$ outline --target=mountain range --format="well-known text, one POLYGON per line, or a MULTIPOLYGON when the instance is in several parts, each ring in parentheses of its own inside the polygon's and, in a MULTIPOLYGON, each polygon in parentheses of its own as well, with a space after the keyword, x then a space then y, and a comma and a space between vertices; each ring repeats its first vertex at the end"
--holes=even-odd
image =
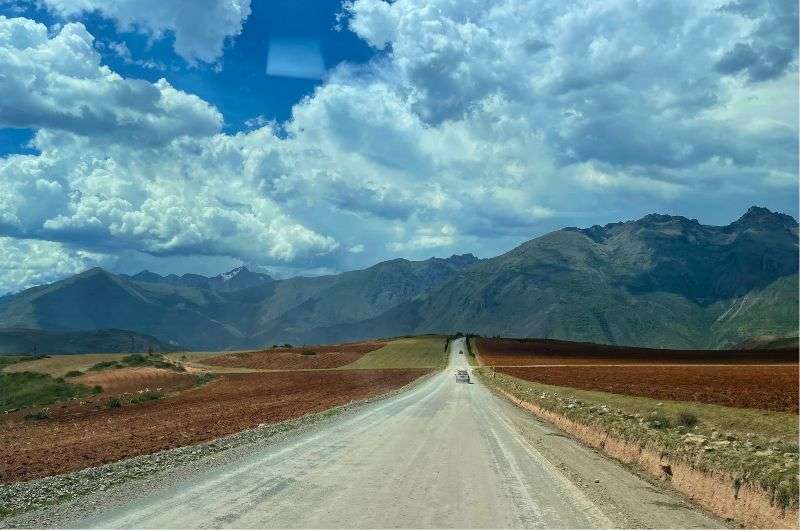
POLYGON ((126 330, 108 329, 85 331, 53 331, 23 328, 0 329, 0 355, 50 355, 96 353, 143 353, 149 351, 163 352, 178 351, 178 346, 162 342, 154 337, 126 330))
POLYGON ((251 348, 278 343, 309 344, 423 333, 462 331, 512 337, 534 337, 629 345, 678 348, 729 348, 741 343, 798 336, 798 223, 793 217, 753 206, 738 220, 726 226, 710 226, 679 216, 652 214, 638 220, 580 229, 571 226, 531 240, 497 257, 480 260, 470 254, 416 261, 398 259, 335 275, 278 280, 242 267, 212 278, 193 274, 163 276, 147 271, 131 276, 117 275, 98 268, 0 299, 0 326, 65 332, 119 328, 151 335, 164 342, 195 349, 251 348))

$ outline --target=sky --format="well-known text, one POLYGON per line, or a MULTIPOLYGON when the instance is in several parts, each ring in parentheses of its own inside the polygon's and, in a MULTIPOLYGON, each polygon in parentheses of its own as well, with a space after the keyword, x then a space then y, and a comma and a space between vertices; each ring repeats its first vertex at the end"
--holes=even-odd
POLYGON ((488 258, 553 229, 636 219, 655 211, 724 226, 754 204, 798 216, 798 4, 781 0, 615 0, 601 1, 461 0, 0 0, 0 295, 99 266, 121 273, 139 272, 215 274, 242 265, 280 277, 335 273, 398 257, 417 259, 469 252, 488 258))

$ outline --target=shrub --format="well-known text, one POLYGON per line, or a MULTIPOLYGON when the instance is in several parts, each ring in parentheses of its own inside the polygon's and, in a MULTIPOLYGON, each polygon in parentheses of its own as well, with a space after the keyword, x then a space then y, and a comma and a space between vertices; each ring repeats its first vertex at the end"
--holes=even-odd
POLYGON ((70 378, 77 377, 83 374, 84 373, 78 370, 70 370, 72 371, 68 371, 65 375, 66 378, 70 378))
POLYGON ((107 400, 106 404, 108 409, 112 409, 119 408, 123 405, 122 404, 119 398, 115 397, 112 397, 107 400))
POLYGON ((148 356, 141 354, 132 354, 124 357, 121 361, 122 364, 133 367, 138 366, 144 366, 148 364, 148 356))
POLYGON ((137 404, 160 399, 164 397, 164 394, 160 392, 146 391, 139 393, 131 399, 130 404, 137 404))
POLYGON ((104 362, 97 363, 90 368, 88 369, 95 371, 97 371, 102 370, 107 368, 116 367, 119 365, 118 361, 102 361, 104 362))
POLYGON ((49 418, 49 409, 45 408, 35 413, 26 414, 24 417, 25 420, 30 421, 39 421, 44 420, 49 418))
POLYGON ((697 416, 690 412, 686 411, 680 411, 677 416, 677 421, 679 425, 689 428, 695 426, 698 422, 697 416))
POLYGON ((137 354, 126 355, 120 361, 104 361, 96 364, 89 369, 95 371, 110 368, 117 369, 127 367, 137 367, 150 366, 158 368, 163 368, 181 372, 186 371, 183 367, 175 364, 170 361, 161 354, 137 354))
POLYGON ((661 411, 655 411, 651 412, 647 419, 647 422, 650 427, 658 429, 665 429, 671 427, 671 422, 669 418, 661 411))
POLYGON ((282 346, 285 348, 291 348, 293 347, 292 344, 288 343, 286 343, 282 346))
POLYGON ((303 356, 304 355, 316 355, 316 352, 312 350, 306 349, 301 352, 303 356))
POLYGON ((99 385, 94 385, 91 390, 91 393, 95 395, 102 393, 103 390, 101 386, 99 385))
POLYGON ((196 376, 196 381, 198 385, 206 384, 207 383, 211 381, 215 378, 214 374, 208 372, 204 372, 199 374, 196 376))

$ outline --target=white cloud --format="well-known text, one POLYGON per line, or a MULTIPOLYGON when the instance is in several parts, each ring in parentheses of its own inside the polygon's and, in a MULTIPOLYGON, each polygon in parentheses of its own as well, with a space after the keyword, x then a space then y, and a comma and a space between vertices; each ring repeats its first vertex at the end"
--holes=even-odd
POLYGON ((17 155, 0 161, 0 205, 3 212, 0 228, 4 233, 27 237, 79 242, 88 247, 111 249, 131 249, 160 255, 183 254, 202 254, 235 256, 262 262, 286 262, 334 250, 338 244, 332 238, 318 234, 292 219, 264 193, 264 173, 253 173, 253 165, 280 141, 267 128, 248 135, 224 136, 177 141, 157 149, 136 150, 128 146, 96 147, 93 140, 62 133, 39 131, 35 144, 43 151, 39 156, 17 155))
POLYGON ((114 262, 113 256, 71 249, 61 244, 53 242, 0 237, 0 295, 56 280, 68 275, 74 274, 95 266, 108 266, 114 262))
MULTIPOLYGON (((713 221, 729 220, 752 202, 769 203, 797 190, 797 74, 787 73, 754 82, 755 64, 738 73, 721 73, 714 65, 738 42, 746 40, 772 15, 767 10, 750 18, 716 4, 676 0, 657 2, 556 3, 545 7, 528 0, 425 0, 358 0, 348 4, 350 27, 373 46, 386 51, 367 66, 337 66, 315 92, 296 105, 288 123, 273 124, 258 116, 246 122, 249 131, 235 135, 219 134, 220 116, 212 106, 161 81, 154 84, 123 78, 100 64, 82 25, 70 24, 49 39, 43 27, 23 21, 4 30, 24 68, 14 72, 14 81, 35 76, 48 90, 33 100, 50 121, 25 118, 28 127, 39 127, 33 143, 42 153, 0 160, 0 235, 45 239, 108 254, 127 251, 163 256, 225 256, 278 270, 335 270, 398 255, 425 257, 430 249, 477 252, 488 256, 547 229, 628 218, 656 210, 698 217, 710 210, 713 221), (110 133, 96 134, 92 116, 109 114, 131 126, 111 125, 110 133), (74 121, 57 120, 51 110, 63 106, 74 121), (70 53, 52 52, 64 40, 74 47, 70 53), (93 81, 82 84, 77 69, 83 68, 93 81), (48 51, 34 58, 28 48, 48 51), (159 141, 139 142, 139 134, 159 141)), ((22 102, 27 96, 8 91, 22 102)))
POLYGON ((23 128, 37 128, 68 131, 79 135, 94 137, 97 142, 126 142, 149 145, 162 144, 180 136, 205 136, 214 134, 221 128, 222 116, 215 108, 196 96, 175 89, 164 79, 151 83, 141 80, 124 78, 100 63, 100 56, 93 47, 93 38, 81 23, 68 23, 50 38, 46 26, 24 18, 8 18, 0 16, 0 126, 23 128))
POLYGON ((114 54, 121 59, 127 64, 133 64, 147 69, 166 70, 166 66, 162 63, 151 60, 147 60, 137 59, 133 57, 132 53, 125 42, 112 41, 106 44, 97 43, 97 47, 101 49, 105 46, 114 54))
POLYGON ((410 238, 404 241, 397 241, 389 243, 387 246, 390 250, 397 252, 426 250, 433 248, 450 246, 456 242, 456 231, 454 227, 446 224, 440 227, 426 227, 418 228, 410 238))
POLYGON ((365 248, 366 247, 362 244, 357 244, 348 248, 347 251, 354 254, 359 254, 364 252, 365 248))
POLYGON ((160 39, 167 33, 174 34, 174 51, 190 63, 200 61, 211 64, 221 57, 226 40, 237 36, 241 33, 244 22, 251 13, 249 0, 113 0, 42 0, 50 9, 64 17, 75 17, 84 13, 96 11, 105 17, 114 20, 121 31, 140 31, 155 39, 160 39))

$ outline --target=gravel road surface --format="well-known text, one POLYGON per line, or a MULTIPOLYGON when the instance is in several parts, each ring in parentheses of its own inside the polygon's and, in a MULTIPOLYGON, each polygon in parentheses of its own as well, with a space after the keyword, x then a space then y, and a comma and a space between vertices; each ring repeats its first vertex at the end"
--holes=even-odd
POLYGON ((244 457, 163 485, 151 484, 143 492, 89 515, 55 523, 60 526, 129 528, 220 527, 243 528, 266 527, 428 527, 541 528, 640 527, 691 528, 720 527, 724 525, 689 506, 682 499, 644 481, 616 463, 579 444, 496 395, 479 383, 456 383, 454 370, 468 367, 464 339, 452 342, 447 369, 405 392, 361 408, 357 413, 335 418, 271 445, 258 448, 244 457))

